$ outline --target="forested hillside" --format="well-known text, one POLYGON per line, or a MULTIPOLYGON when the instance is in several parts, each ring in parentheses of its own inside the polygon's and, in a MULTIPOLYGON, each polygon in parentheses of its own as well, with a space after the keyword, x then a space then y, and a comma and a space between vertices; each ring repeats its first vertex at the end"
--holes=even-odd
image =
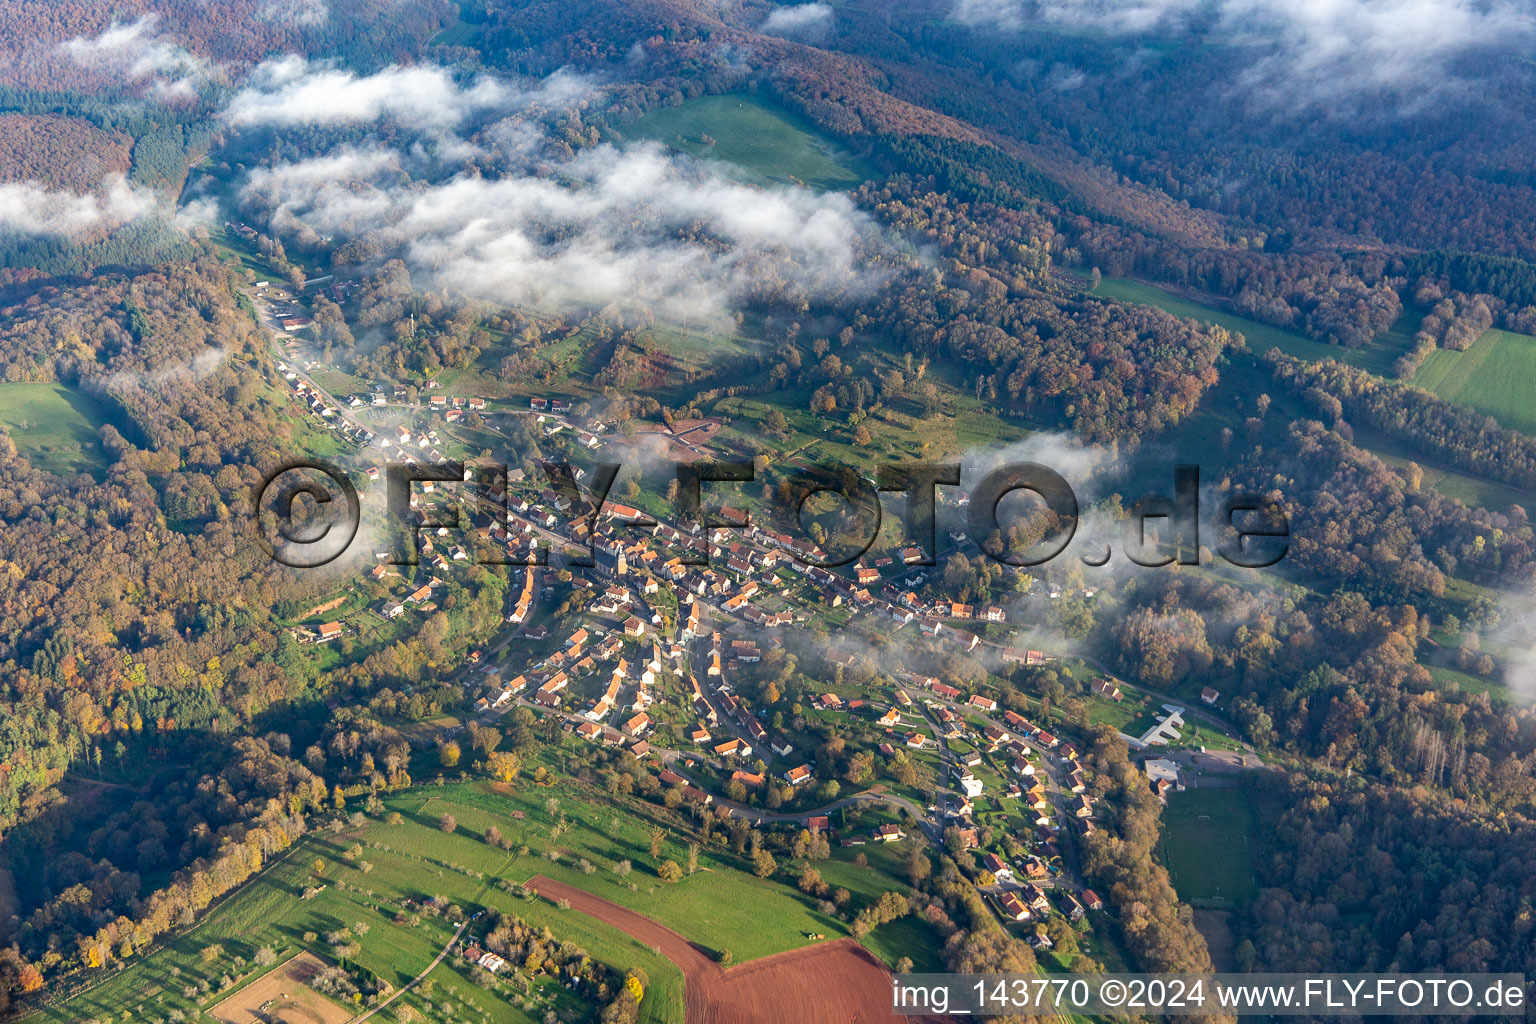
MULTIPOLYGON (((1330 27, 1366 55, 1350 66, 1279 5, 1169 7, 1133 25, 1093 4, 549 0, 401 5, 372 0, 143 1, 114 7, 21 0, 0 7, 0 875, 0 1008, 71 1014, 70 997, 184 955, 208 915, 296 848, 294 900, 375 898, 367 874, 403 905, 372 924, 294 929, 293 946, 342 964, 332 988, 381 1005, 394 990, 370 955, 450 905, 394 863, 523 900, 530 847, 578 884, 608 856, 603 883, 674 925, 688 923, 665 894, 713 858, 705 882, 865 944, 882 969, 1118 969, 1319 971, 1521 971, 1535 977, 1536 735, 1532 666, 1536 459, 1522 397, 1536 398, 1536 249, 1529 19, 1448 2, 1461 34, 1384 54, 1369 3, 1330 27), (818 459, 850 483, 897 464, 961 463, 967 487, 999 461, 1052 463, 1077 487, 1083 529, 1062 558, 1023 569, 991 557, 1062 525, 1033 507, 975 538, 958 490, 941 489, 934 566, 893 521, 867 540, 846 510, 811 509, 802 542, 766 529, 714 536, 672 521, 673 461, 745 462, 756 476, 708 486, 759 525, 818 459), (252 498, 272 471, 301 458, 343 467, 378 499, 386 459, 507 467, 497 498, 450 531, 425 489, 410 496, 422 557, 404 565, 372 520, 339 564, 311 573, 277 566, 262 543, 252 498), (1165 868, 1168 816, 1138 740, 1184 704, 1192 708, 1178 758, 1222 750, 1254 815, 1249 897, 1221 905, 1228 953, 1196 926, 1187 879, 1165 868), (1166 493, 1174 464, 1198 464, 1203 519, 1193 566, 1125 556, 1172 551, 1171 533, 1139 532, 1142 493, 1166 493), (1286 557, 1261 571, 1215 557, 1239 521, 1210 516, 1227 499, 1285 514, 1286 557), (1017 917, 989 860, 1000 852, 1056 891, 1104 897, 1105 914, 1017 917), (563 460, 588 489, 611 457, 624 523, 553 490, 563 460), (467 841, 430 783, 486 819, 449 863, 413 830, 467 841), (787 556, 843 543, 860 552, 847 567, 798 573, 787 556), (834 857, 825 829, 883 842, 834 857), (602 564, 568 557, 596 543, 602 564)), ((559 946, 592 1005, 549 990, 545 943, 503 906, 491 947, 520 958, 519 993, 476 960, 455 1000, 523 1019, 667 1019, 631 966, 559 946)), ((215 981, 176 983, 165 1020, 196 1019, 255 968, 217 945, 215 981)), ((388 1012, 404 1023, 433 997, 419 991, 388 1012)))

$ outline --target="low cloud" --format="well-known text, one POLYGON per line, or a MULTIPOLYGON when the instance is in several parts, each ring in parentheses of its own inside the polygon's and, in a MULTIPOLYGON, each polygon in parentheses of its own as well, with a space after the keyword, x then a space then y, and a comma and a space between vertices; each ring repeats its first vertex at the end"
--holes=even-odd
POLYGON ((185 202, 177 209, 174 220, 177 225, 185 230, 191 230, 197 228, 213 228, 223 220, 221 208, 216 199, 205 196, 185 202))
POLYGON ((581 76, 559 71, 529 91, 487 74, 463 82, 446 68, 434 65, 392 66, 368 76, 339 68, 314 64, 295 54, 259 64, 246 86, 230 99, 221 116, 235 127, 316 125, 333 126, 389 121, 414 130, 452 130, 478 114, 510 111, 538 104, 565 106, 591 91, 591 85, 581 76))
POLYGON ((0 183, 0 233, 33 236, 77 237, 100 228, 118 227, 147 212, 154 204, 152 199, 134 190, 120 174, 104 179, 100 192, 82 194, 48 189, 34 182, 0 183))
POLYGON ((186 385, 205 380, 223 365, 229 354, 225 348, 208 348, 191 359, 144 371, 120 371, 96 382, 98 386, 108 391, 113 391, 127 387, 140 387, 158 389, 170 384, 186 385))
POLYGON ((329 21, 330 13, 326 0, 265 0, 257 9, 256 15, 260 20, 274 24, 301 27, 312 27, 325 24, 329 21))
POLYGON ((959 21, 983 28, 1017 29, 1028 23, 1047 23, 1128 35, 1196 29, 1269 51, 1249 64, 1239 83, 1278 102, 1308 105, 1344 94, 1370 90, 1437 91, 1453 78, 1456 60, 1470 53, 1486 50, 1511 50, 1536 38, 1536 23, 1528 4, 1511 0, 1034 0, 957 0, 951 14, 959 21))
POLYGON ((401 170, 401 156, 388 150, 342 150, 328 157, 253 171, 241 195, 246 209, 261 212, 278 232, 309 232, 341 241, 367 236, 370 252, 404 257, 415 276, 424 274, 436 285, 489 301, 555 311, 643 306, 662 318, 726 324, 731 310, 760 297, 823 299, 868 292, 882 277, 879 259, 884 250, 876 226, 845 197, 795 188, 760 189, 731 181, 702 165, 673 159, 654 146, 621 150, 602 145, 557 164, 550 173, 509 174, 497 180, 462 174, 436 183, 411 182, 401 170))
POLYGON ((1503 664, 1503 681, 1518 702, 1524 704, 1536 703, 1536 600, 1528 593, 1505 593, 1500 595, 1497 606, 1500 618, 1498 625, 1483 634, 1484 647, 1497 653, 1503 664))
POLYGON ((114 21, 108 29, 93 37, 79 36, 59 44, 59 49, 80 67, 121 78, 133 84, 147 83, 163 99, 190 99, 196 96, 198 86, 210 77, 213 69, 208 61, 192 53, 167 36, 157 34, 158 16, 151 13, 127 24, 114 21))
POLYGON ((972 449, 965 454, 962 464, 962 478, 969 487, 992 470, 1004 465, 1025 462, 1032 462, 1044 465, 1063 476, 1082 497, 1085 486, 1114 466, 1114 453, 1102 446, 1084 443, 1077 435, 1063 432, 1040 431, 1005 446, 972 449))
MULTIPOLYGON (((968 450, 962 460, 962 487, 967 496, 990 471, 1008 464, 1031 463, 1042 465, 1060 475, 1072 489, 1079 505, 1079 520, 1070 545, 1047 565, 1046 572, 1081 566, 1089 576, 1117 573, 1120 568, 1112 563, 1106 568, 1085 565, 1083 558, 1099 561, 1106 545, 1112 545, 1118 556, 1123 531, 1121 524, 1107 520, 1093 509, 1092 503, 1102 497, 1107 484, 1122 468, 1114 451, 1103 446, 1087 444, 1071 433, 1042 431, 1005 446, 968 450)), ((1016 492, 999 505, 999 517, 1006 525, 1011 516, 1039 506, 1039 499, 1016 492)), ((944 529, 970 532, 967 516, 951 510, 940 522, 944 529)))
POLYGON ((777 8, 767 17, 758 30, 765 34, 785 36, 805 36, 823 32, 831 23, 832 10, 828 4, 819 2, 777 8))

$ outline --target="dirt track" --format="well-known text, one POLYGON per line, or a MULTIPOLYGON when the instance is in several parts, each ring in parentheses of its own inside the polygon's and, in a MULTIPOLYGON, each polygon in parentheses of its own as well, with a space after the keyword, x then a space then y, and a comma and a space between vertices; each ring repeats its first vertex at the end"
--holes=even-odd
POLYGON ((307 987, 307 982, 328 966, 314 954, 302 952, 256 981, 242 988, 209 1010, 210 1016, 224 1024, 259 1024, 274 1021, 296 1024, 344 1024, 352 1018, 352 1012, 307 987))
POLYGON ((685 980, 685 1024, 780 1024, 789 1019, 801 1024, 869 1024, 873 1022, 903 1022, 915 1024, 920 1018, 898 1016, 891 1011, 891 975, 876 958, 851 938, 831 941, 761 959, 726 970, 677 933, 636 912, 566 884, 537 875, 526 885, 551 901, 568 900, 571 907, 614 926, 647 945, 655 947, 682 970, 685 980))

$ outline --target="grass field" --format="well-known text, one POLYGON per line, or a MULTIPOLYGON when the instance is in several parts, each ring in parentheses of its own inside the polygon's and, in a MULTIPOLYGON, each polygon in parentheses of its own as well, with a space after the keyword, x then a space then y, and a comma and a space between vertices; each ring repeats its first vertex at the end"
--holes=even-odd
MULTIPOLYGON (((681 933, 707 951, 729 949, 738 963, 811 944, 806 934, 847 935, 845 923, 818 913, 810 900, 782 882, 756 879, 717 846, 701 851, 697 871, 672 886, 658 880, 655 866, 667 859, 687 865, 686 843, 679 835, 665 834, 659 858, 649 856, 651 822, 633 808, 576 799, 564 787, 495 788, 474 782, 407 790, 385 800, 405 820, 396 826, 375 818, 339 833, 324 830, 311 835, 189 931, 144 955, 137 955, 74 997, 22 1017, 29 1024, 112 1020, 169 1021, 173 1012, 205 1012, 266 974, 253 963, 258 948, 271 948, 280 962, 305 950, 333 959, 325 934, 349 927, 361 949, 353 961, 398 989, 426 967, 452 934, 453 923, 404 904, 440 895, 469 913, 485 907, 513 913, 621 970, 639 965, 650 979, 641 1020, 653 1023, 682 1021, 683 975, 667 960, 616 929, 541 901, 525 901, 503 887, 540 873, 637 910, 681 933), (513 853, 486 844, 481 836, 493 824, 515 844, 513 853), (437 827, 444 812, 459 823, 451 835, 437 827), (634 868, 625 878, 613 869, 627 859, 634 868), (207 963, 201 954, 212 945, 222 949, 207 963), (319 893, 302 900, 304 888, 322 885, 319 893), (559 800, 553 816, 546 801, 559 800)), ((404 998, 427 1018, 526 1024, 553 1012, 562 1020, 583 1019, 576 998, 552 979, 540 978, 526 995, 516 980, 505 976, 478 986, 452 957, 432 971, 430 994, 414 990, 404 998)), ((870 868, 859 869, 842 850, 824 868, 830 880, 849 889, 860 903, 904 886, 893 877, 903 851, 872 851, 870 868)), ((874 931, 864 943, 887 963, 908 954, 920 965, 935 963, 927 951, 937 940, 926 924, 906 919, 874 931)), ((464 936, 467 942, 485 933, 478 923, 464 936)))
MULTIPOLYGON (((671 964, 614 929, 539 901, 525 902, 490 885, 500 878, 559 870, 537 857, 513 869, 517 857, 470 837, 466 829, 448 837, 412 813, 429 793, 417 790, 389 803, 407 817, 398 827, 373 820, 354 832, 310 837, 188 933, 71 1000, 23 1018, 32 1022, 125 1019, 159 1022, 172 1010, 205 1009, 257 978, 261 972, 250 965, 257 947, 270 946, 282 959, 306 947, 325 955, 324 941, 309 937, 364 923, 357 963, 398 988, 426 967, 451 935, 453 926, 441 918, 412 914, 405 924, 394 923, 402 901, 441 895, 470 912, 483 906, 508 911, 551 930, 619 969, 641 965, 651 981, 641 1020, 656 1022, 681 1020, 682 978, 671 964), (209 965, 198 954, 210 945, 222 945, 224 953, 209 965), (303 887, 320 883, 326 887, 309 901, 298 898, 303 887), (366 849, 354 863, 344 854, 355 841, 366 849), (317 858, 325 865, 317 875, 313 868, 317 858)), ((488 989, 476 985, 450 961, 433 970, 430 1008, 414 993, 407 998, 430 1019, 442 1019, 442 1011, 453 1006, 454 1018, 525 1024, 552 1010, 563 1020, 582 1017, 575 998, 553 980, 536 984, 530 997, 500 978, 488 989)), ((454 794, 459 786, 431 791, 430 798, 469 817, 475 812, 436 794, 454 794)))
POLYGON ((854 187, 867 176, 859 161, 818 133, 797 116, 768 100, 741 93, 693 98, 680 106, 657 108, 619 130, 627 141, 657 141, 675 150, 732 165, 731 175, 752 184, 783 184, 797 181, 816 188, 838 190, 854 187), (702 138, 707 135, 716 140, 712 146, 702 138))
MULTIPOLYGON (((929 364, 922 382, 937 384, 939 402, 930 416, 916 397, 919 386, 861 421, 872 437, 868 446, 858 447, 843 412, 824 417, 810 412, 811 389, 804 387, 751 396, 723 398, 707 411, 734 420, 725 437, 765 446, 772 461, 775 452, 844 465, 866 466, 879 460, 928 460, 960 456, 979 449, 999 448, 1025 438, 1031 430, 1016 418, 1008 418, 969 391, 960 370, 942 363, 929 364), (788 430, 783 437, 771 436, 761 429, 766 418, 775 408, 784 415, 788 430)), ((903 369, 903 354, 887 346, 872 345, 865 350, 876 356, 880 369, 903 369)), ((807 360, 814 358, 808 346, 802 353, 807 360)))
POLYGON ((37 468, 51 473, 68 474, 99 470, 106 464, 98 441, 97 431, 104 421, 102 411, 94 401, 78 392, 55 383, 0 382, 0 424, 9 434, 19 450, 37 468))
MULTIPOLYGON (((518 881, 538 872, 636 910, 714 950, 729 948, 739 962, 806 945, 805 932, 844 933, 844 927, 817 913, 783 887, 745 874, 703 852, 700 857, 701 870, 675 885, 664 884, 656 877, 655 865, 669 859, 686 864, 686 846, 672 837, 663 843, 663 853, 654 863, 648 854, 649 832, 646 821, 564 799, 560 811, 573 826, 555 845, 532 833, 525 841, 538 853, 556 847, 565 853, 562 863, 543 861, 516 866, 508 875, 518 881), (627 882, 610 869, 627 858, 635 867, 627 882), (589 876, 576 865, 584 858, 600 869, 589 876)), ((506 812, 518 808, 535 821, 549 818, 542 805, 550 790, 509 795, 481 794, 459 787, 453 800, 432 798, 414 816, 424 823, 435 822, 446 810, 464 826, 463 835, 443 836, 428 827, 396 840, 408 852, 480 867, 488 852, 483 843, 469 837, 494 823, 507 835, 515 835, 522 828, 506 812)))
POLYGON ((1463 672, 1453 668, 1432 665, 1426 667, 1431 677, 1440 685, 1446 687, 1453 683, 1464 693, 1488 693, 1496 697, 1507 698, 1511 696, 1510 691, 1495 679, 1489 679, 1463 672))
POLYGON ((427 46, 447 46, 470 47, 476 44, 483 31, 482 26, 469 23, 456 19, 452 24, 445 27, 437 32, 427 40, 427 46))
POLYGON ((1244 335, 1253 354, 1260 357, 1273 346, 1294 357, 1310 360, 1332 359, 1384 376, 1391 376, 1393 362, 1406 348, 1412 333, 1399 325, 1386 335, 1361 348, 1345 348, 1310 339, 1300 334, 1233 314, 1189 300, 1147 283, 1126 279, 1104 278, 1093 294, 1125 302, 1156 306, 1176 316, 1216 324, 1244 335))
POLYGON ((1536 395, 1531 382, 1536 379, 1536 337, 1499 330, 1488 330, 1465 352, 1437 350, 1427 358, 1413 379, 1413 383, 1449 400, 1465 404, 1494 417, 1503 425, 1536 435, 1536 395))
MULTIPOLYGON (((1152 305, 1178 316, 1214 323, 1243 333, 1248 340, 1251 356, 1233 354, 1220 382, 1186 424, 1175 428, 1168 440, 1185 440, 1193 450, 1208 449, 1218 426, 1241 427, 1241 417, 1226 414, 1259 391, 1270 393, 1283 417, 1274 417, 1277 424, 1311 412, 1277 391, 1266 370, 1253 360, 1273 346, 1299 358, 1314 360, 1331 358, 1392 379, 1392 364, 1409 343, 1422 315, 1409 310, 1388 334, 1359 349, 1344 349, 1201 305, 1140 281, 1104 279, 1095 293, 1122 301, 1152 305), (1228 391, 1238 397, 1236 404, 1223 396, 1228 391)), ((1536 425, 1536 412, 1520 408, 1517 396, 1523 383, 1536 368, 1536 338, 1490 331, 1466 353, 1435 352, 1412 383, 1501 418, 1508 425, 1530 430, 1505 416, 1524 417, 1536 425), (1514 341, 1488 343, 1493 334, 1514 341), (1426 380, 1432 363, 1436 368, 1426 380)), ((1503 510, 1516 503, 1530 507, 1531 493, 1466 474, 1367 427, 1355 424, 1355 442, 1400 469, 1411 459, 1424 470, 1423 485, 1472 506, 1503 510)), ((1268 445, 1280 440, 1274 437, 1264 439, 1268 445)))
POLYGON ((1246 788, 1193 788, 1181 793, 1171 793, 1163 815, 1163 858, 1181 900, 1199 905, 1228 909, 1243 905, 1255 895, 1256 885, 1253 871, 1254 809, 1246 788))
POLYGON ((1461 473, 1435 461, 1428 455, 1368 427, 1356 427, 1354 442, 1401 470, 1410 460, 1421 467, 1423 484, 1450 498, 1460 500, 1470 506, 1499 510, 1503 510, 1516 503, 1530 509, 1534 495, 1529 491, 1461 473))
MULTIPOLYGON (((1500 330, 1488 330, 1465 352, 1438 350, 1429 355, 1411 382, 1444 398, 1470 406, 1499 420, 1501 424, 1536 435, 1536 402, 1532 402, 1531 380, 1536 377, 1536 337, 1500 330)), ((1256 356, 1273 346, 1299 358, 1314 360, 1332 358, 1393 380, 1392 362, 1408 347, 1418 315, 1409 310, 1388 334, 1361 348, 1347 350, 1206 306, 1145 283, 1126 279, 1104 278, 1094 293, 1126 302, 1153 305, 1175 315, 1214 323, 1243 333, 1256 356)))
POLYGON ((1128 726, 1141 715, 1142 705, 1133 694, 1127 694, 1120 703, 1101 698, 1093 697, 1087 699, 1089 722, 1094 725, 1106 724, 1122 732, 1129 732, 1128 726))

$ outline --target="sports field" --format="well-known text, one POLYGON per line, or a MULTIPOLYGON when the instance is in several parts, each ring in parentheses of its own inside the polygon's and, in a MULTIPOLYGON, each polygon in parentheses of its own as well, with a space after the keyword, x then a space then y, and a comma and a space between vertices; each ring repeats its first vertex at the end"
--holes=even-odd
POLYGON ((784 184, 796 181, 815 188, 838 190, 854 187, 866 177, 859 161, 792 113, 768 100, 741 93, 693 98, 679 106, 654 109, 619 131, 629 141, 655 141, 681 152, 734 165, 732 175, 755 184, 784 184))
POLYGON ((1488 330, 1465 352, 1439 350, 1430 354, 1413 379, 1413 383, 1449 400, 1465 404, 1496 418, 1502 425, 1536 435, 1536 342, 1536 337, 1500 330, 1488 330))
POLYGON ((1246 903, 1257 892, 1253 870, 1254 810, 1246 788, 1195 788, 1171 794, 1163 814, 1162 855, 1180 899, 1187 902, 1229 909, 1246 903))
POLYGON ((95 471, 105 465, 96 432, 105 420, 100 409, 90 398, 60 384, 48 382, 0 382, 0 423, 19 449, 39 470, 60 474, 95 471))

